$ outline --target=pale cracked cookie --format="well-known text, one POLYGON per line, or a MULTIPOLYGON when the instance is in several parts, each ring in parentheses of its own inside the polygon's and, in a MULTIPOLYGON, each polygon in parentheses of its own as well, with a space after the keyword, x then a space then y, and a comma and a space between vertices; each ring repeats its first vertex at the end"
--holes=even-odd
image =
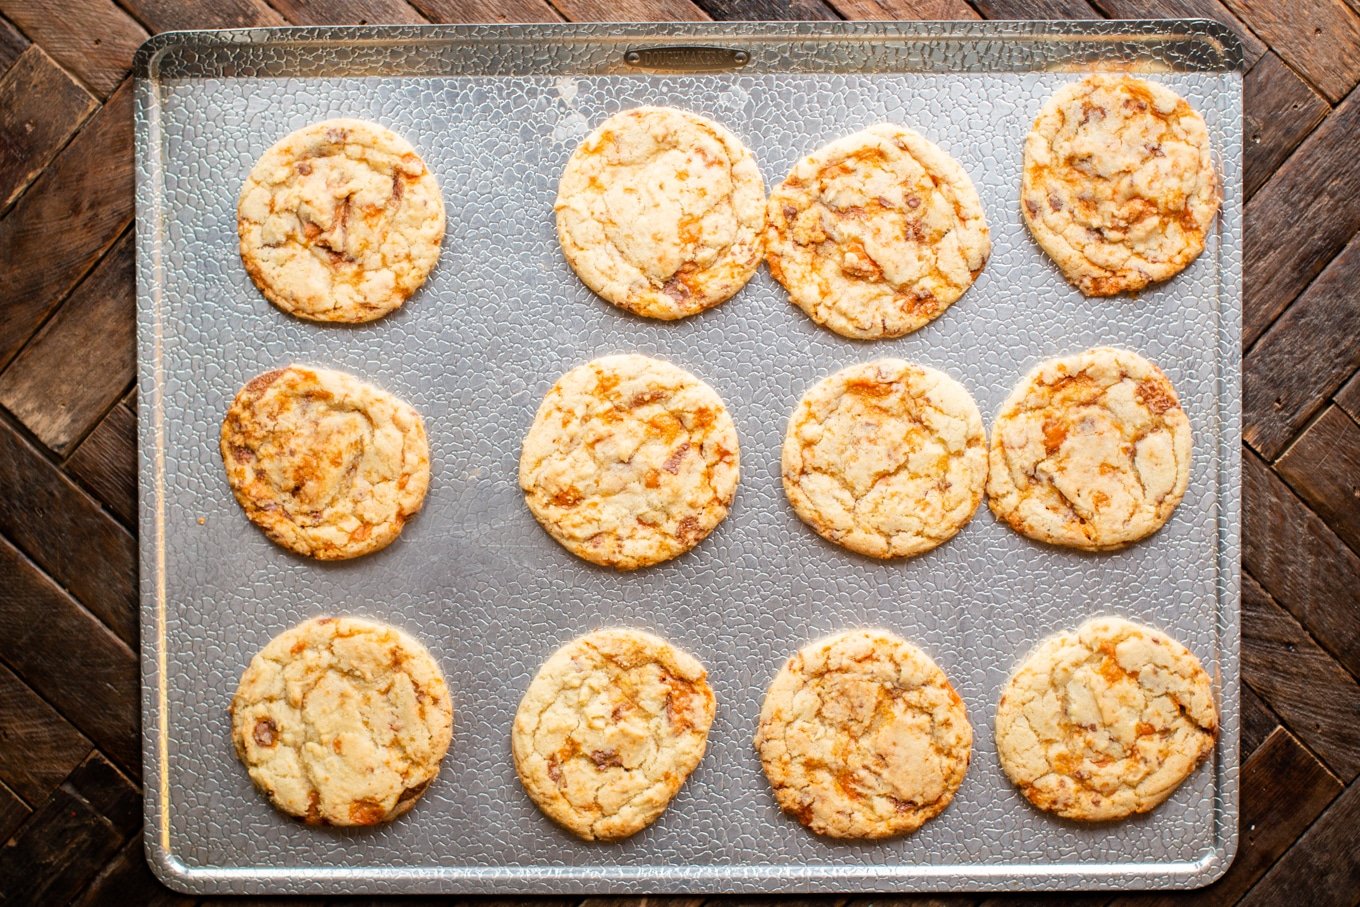
POLYGON ((1148 811, 1162 803, 1213 749, 1219 731, 1210 678, 1192 653, 1162 632, 1115 617, 1100 617, 1043 640, 1021 665, 1003 690, 996 716, 997 753, 1007 775, 1033 805, 1063 817, 1080 820, 1110 820, 1148 811))
POLYGON ((1136 290, 1178 274, 1203 251, 1207 230, 1220 206, 1221 193, 1204 120, 1184 99, 1165 86, 1124 75, 1094 75, 1059 89, 1042 108, 1025 142, 1021 196, 1022 214, 1034 238, 1072 284, 1087 296, 1108 296, 1136 290))
POLYGON ((453 713, 450 694, 438 665, 423 645, 399 629, 350 616, 311 619, 278 635, 254 657, 244 673, 230 707, 233 745, 255 784, 278 809, 315 825, 366 826, 387 821, 409 810, 434 779, 451 742, 453 713))
POLYGON ((342 372, 293 364, 255 377, 237 394, 221 427, 220 448, 228 480, 246 515, 276 543, 297 553, 325 560, 350 559, 385 547, 397 538, 407 521, 421 508, 430 479, 429 449, 422 418, 411 406, 380 389, 342 372))
POLYGON ((947 808, 967 772, 973 735, 963 703, 940 668, 920 649, 884 630, 850 630, 813 642, 791 657, 768 688, 754 741, 779 806, 817 834, 840 838, 880 838, 912 832, 947 808))
POLYGON ((987 471, 987 447, 981 416, 973 399, 963 387, 943 372, 897 359, 884 359, 845 368, 811 387, 790 416, 783 448, 782 469, 785 493, 799 517, 825 538, 856 552, 879 558, 903 557, 928 551, 954 535, 969 521, 981 500, 987 471))
POLYGON ((769 197, 766 240, 769 269, 811 319, 844 336, 863 339, 896 337, 915 331, 935 318, 962 295, 978 276, 990 254, 990 238, 981 203, 972 181, 953 158, 922 136, 899 125, 881 124, 827 144, 801 160, 769 197))
POLYGON ((549 818, 586 840, 617 840, 633 834, 656 821, 702 758, 715 712, 715 699, 701 663, 659 637, 634 629, 607 627, 563 645, 537 672, 518 708, 512 732, 512 750, 517 771, 527 793, 549 818))
POLYGON ((651 318, 673 320, 692 315, 724 301, 741 289, 758 269, 762 254, 765 219, 764 185, 751 152, 725 127, 688 111, 662 107, 642 107, 618 113, 601 123, 581 144, 565 166, 555 205, 558 236, 566 259, 584 283, 598 295, 622 309, 651 318))
POLYGON ((237 202, 240 252, 245 268, 266 298, 285 311, 305 319, 330 322, 368 322, 401 306, 423 283, 438 259, 445 226, 444 207, 437 182, 411 144, 381 125, 352 119, 337 119, 314 124, 291 133, 267 150, 248 175, 237 202))
POLYGON ((739 451, 735 425, 714 389, 679 367, 641 355, 623 354, 600 358, 566 372, 548 392, 523 443, 519 479, 528 507, 545 529, 568 550, 587 561, 628 571, 674 558, 698 544, 726 517, 738 482, 739 451))
POLYGON ((1020 533, 1041 541, 1091 551, 1115 550, 1152 534, 1168 520, 1188 486, 1191 451, 1190 425, 1166 374, 1138 354, 1115 348, 1098 348, 1040 363, 1011 392, 993 425, 987 488, 989 506, 997 517, 1020 533))

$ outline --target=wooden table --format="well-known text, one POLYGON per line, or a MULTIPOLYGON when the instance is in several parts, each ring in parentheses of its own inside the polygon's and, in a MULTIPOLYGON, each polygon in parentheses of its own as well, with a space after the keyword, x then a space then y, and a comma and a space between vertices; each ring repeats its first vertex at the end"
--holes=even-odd
MULTIPOLYGON (((1360 561, 1360 90, 1360 0, 1031 0, 84 0, 0 0, 0 841, 0 892, 12 903, 191 903, 157 884, 142 859, 137 627, 133 182, 130 62, 135 49, 149 34, 170 29, 333 23, 806 18, 1073 18, 1204 14, 1230 24, 1246 47, 1244 423, 1242 835, 1238 858, 1224 880, 1195 895, 1043 898, 1071 903, 1360 903, 1360 561)), ((936 899, 874 898, 874 902, 971 904, 980 899, 963 896, 936 899)), ((676 907, 696 906, 700 899, 661 899, 676 907)))

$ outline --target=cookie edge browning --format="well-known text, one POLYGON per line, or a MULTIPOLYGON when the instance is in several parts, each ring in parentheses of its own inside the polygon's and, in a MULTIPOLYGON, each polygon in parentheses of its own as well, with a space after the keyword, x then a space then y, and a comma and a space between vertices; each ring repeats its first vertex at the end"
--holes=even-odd
POLYGON ((267 536, 271 542, 292 553, 320 561, 337 561, 350 560, 380 551, 392 544, 401 536, 407 523, 422 510, 428 492, 431 476, 429 443, 423 416, 414 407, 394 394, 349 373, 335 369, 292 363, 283 367, 269 370, 257 375, 240 388, 230 404, 219 431, 219 451, 229 487, 247 519, 267 536), (260 521, 269 513, 244 493, 233 478, 233 470, 229 447, 230 430, 241 422, 241 411, 253 407, 272 384, 289 371, 340 376, 346 383, 356 384, 391 401, 395 408, 407 410, 419 442, 423 449, 423 468, 411 473, 411 481, 418 485, 418 494, 407 495, 414 500, 410 508, 399 507, 395 519, 380 525, 391 529, 383 533, 375 532, 359 546, 352 548, 328 547, 320 551, 302 550, 276 528, 287 520, 275 519, 260 521))
POLYGON ((1196 655, 1176 639, 1158 628, 1114 615, 1098 615, 1087 619, 1075 628, 1059 630, 1042 638, 1019 661, 1002 688, 993 722, 998 761, 1007 779, 1034 808, 1079 823, 1115 822, 1151 812, 1167 800, 1215 751, 1221 732, 1221 714, 1215 698, 1213 681, 1196 655), (1180 779, 1148 797, 1137 801, 1131 809, 1081 809, 1059 806, 1028 783, 1018 781, 1012 772, 1011 760, 1005 758, 1012 748, 1003 742, 1002 724, 1013 722, 1018 713, 1007 695, 1019 677, 1058 646, 1076 641, 1089 647, 1085 640, 1088 635, 1102 640, 1111 634, 1130 630, 1160 641, 1170 648, 1179 660, 1188 661, 1203 681, 1212 718, 1212 727, 1206 728, 1189 718, 1204 733, 1199 736, 1199 746, 1180 779))
MULTIPOLYGON (((1094 553, 1105 553, 1123 550, 1156 534, 1168 523, 1188 490, 1193 451, 1193 436, 1188 417, 1172 382, 1158 365, 1135 351, 1120 347, 1099 346, 1075 353, 1047 358, 1034 365, 1012 388, 993 421, 988 447, 988 474, 985 484, 985 494, 989 509, 997 519, 1022 536, 1051 545, 1094 553), (1045 369, 1061 364, 1089 362, 1099 355, 1110 355, 1116 358, 1132 357, 1134 366, 1145 366, 1153 377, 1161 382, 1181 416, 1180 431, 1170 426, 1174 446, 1184 435, 1183 450, 1177 445, 1176 450, 1185 454, 1183 469, 1178 467, 1176 484, 1158 508, 1159 518, 1154 526, 1141 535, 1105 544, 1092 543, 1086 536, 1074 536, 1052 531, 1044 526, 1029 527, 1018 513, 1018 501, 1003 508, 997 497, 1018 498, 1021 492, 1011 481, 1004 462, 998 463, 998 458, 1003 458, 1000 424, 1028 395, 1045 369), (999 493, 994 490, 993 482, 1007 486, 999 493)), ((1086 365, 1066 373, 1075 374, 1085 371, 1086 365)))
POLYGON ((569 156, 559 181, 554 203, 555 229, 562 253, 573 273, 595 296, 620 309, 636 316, 663 321, 678 321, 701 313, 722 304, 738 294, 756 274, 765 258, 765 230, 768 222, 765 183, 753 152, 735 133, 717 121, 686 109, 664 105, 643 105, 611 114, 587 134, 569 156), (599 141, 606 130, 615 120, 657 113, 680 116, 694 126, 711 132, 727 150, 732 170, 748 163, 762 199, 760 210, 761 222, 754 230, 749 261, 727 256, 722 260, 730 262, 736 279, 728 292, 712 293, 690 298, 701 300, 698 304, 683 305, 651 286, 619 301, 604 293, 595 268, 581 268, 586 248, 575 241, 564 220, 564 189, 580 189, 566 184, 581 151, 588 143, 599 141))
POLYGON ((881 627, 864 627, 836 631, 807 643, 786 659, 767 689, 762 705, 753 742, 765 776, 781 811, 815 834, 837 840, 880 840, 912 834, 947 809, 966 779, 971 763, 975 736, 965 703, 942 668, 920 647, 891 631, 881 627), (866 638, 876 649, 886 645, 906 649, 912 656, 923 660, 938 673, 944 684, 952 694, 966 733, 965 750, 960 758, 950 762, 953 769, 946 791, 931 807, 914 812, 911 819, 900 825, 885 823, 859 834, 844 834, 818 826, 810 808, 802 805, 796 798, 798 789, 786 783, 779 783, 772 775, 772 757, 767 755, 765 747, 767 728, 775 723, 774 692, 788 690, 790 702, 801 686, 793 671, 794 663, 806 660, 807 653, 830 647, 854 637, 866 638))
POLYGON ((410 811, 436 781, 453 740, 454 709, 452 691, 437 660, 421 641, 400 627, 368 618, 345 615, 319 615, 304 620, 281 631, 269 640, 247 663, 227 709, 234 752, 255 788, 275 810, 312 826, 344 828, 373 827, 388 823, 410 811), (238 723, 238 707, 246 680, 265 651, 276 642, 309 629, 314 625, 323 625, 330 623, 373 632, 394 634, 397 644, 427 663, 444 688, 446 706, 438 712, 445 718, 438 726, 440 741, 438 758, 433 761, 427 777, 411 787, 405 788, 391 810, 382 817, 370 822, 332 822, 312 813, 298 814, 286 809, 277 802, 274 792, 257 779, 256 769, 248 762, 244 742, 245 726, 238 723))
POLYGON ((849 365, 821 379, 809 387, 800 398, 787 420, 781 452, 781 479, 786 499, 800 520, 825 540, 852 552, 880 560, 899 560, 919 556, 945 544, 960 532, 972 521, 985 496, 990 464, 990 448, 985 424, 975 400, 967 388, 943 370, 895 357, 882 357, 849 365), (971 405, 982 447, 981 468, 968 517, 958 524, 948 536, 927 544, 917 544, 906 550, 896 552, 889 547, 862 545, 853 540, 834 537, 832 528, 811 506, 799 483, 793 482, 790 477, 790 462, 802 451, 795 432, 801 416, 811 410, 810 400, 819 392, 857 372, 887 365, 899 370, 915 369, 949 388, 951 394, 957 393, 971 405))
POLYGON ((557 544, 574 556, 589 563, 623 572, 630 572, 662 564, 680 557, 700 546, 729 517, 740 482, 741 447, 734 420, 724 400, 710 384, 684 367, 665 360, 639 353, 614 353, 592 359, 574 366, 561 374, 544 395, 522 440, 517 479, 526 506, 539 524, 557 544), (528 478, 530 440, 543 417, 549 400, 568 377, 579 370, 595 366, 613 367, 632 359, 646 360, 649 368, 657 365, 682 372, 714 398, 716 404, 715 425, 726 419, 732 439, 732 487, 727 493, 722 516, 705 532, 684 548, 660 558, 646 558, 638 556, 610 555, 593 551, 561 537, 550 522, 546 521, 531 502, 531 492, 535 485, 525 483, 528 478))
POLYGON ((630 627, 613 625, 600 628, 570 639, 555 650, 534 674, 517 707, 511 730, 512 759, 521 785, 531 802, 555 824, 583 840, 593 842, 616 842, 641 832, 660 819, 706 755, 709 733, 716 714, 716 699, 705 667, 695 656, 655 633, 630 627), (695 726, 697 745, 692 764, 675 778, 663 803, 639 822, 619 823, 598 834, 594 826, 605 818, 589 823, 557 793, 558 789, 532 774, 527 766, 532 749, 526 750, 524 740, 532 735, 525 724, 525 708, 538 681, 568 668, 576 651, 583 647, 608 649, 608 653, 638 656, 632 663, 655 662, 702 693, 703 727, 695 726))
POLYGON ((293 130, 281 137, 261 154, 248 172, 237 197, 236 214, 239 257, 252 282, 269 303, 286 314, 309 322, 321 324, 364 324, 377 321, 398 310, 424 286, 440 259, 447 226, 447 212, 439 182, 422 156, 407 139, 383 124, 354 117, 338 117, 315 122, 293 130), (251 188, 261 184, 255 173, 269 161, 277 165, 284 161, 285 145, 315 130, 341 128, 361 128, 392 144, 402 154, 409 153, 421 162, 432 185, 432 197, 437 205, 438 241, 434 246, 432 259, 423 274, 405 294, 398 294, 395 302, 382 306, 365 306, 365 312, 351 317, 321 317, 299 310, 275 290, 265 276, 255 256, 247 253, 247 222, 242 209, 251 188))
POLYGON ((765 260, 772 276, 785 290, 790 301, 815 323, 841 336, 858 340, 891 340, 912 334, 938 319, 971 288, 990 261, 992 249, 990 225, 975 183, 957 159, 924 135, 895 122, 880 122, 824 143, 798 160, 787 175, 768 195, 765 235, 765 260), (828 320, 814 312, 814 303, 806 299, 787 277, 780 260, 783 250, 796 244, 782 236, 777 224, 783 220, 774 216, 776 205, 784 204, 781 195, 788 183, 796 177, 805 184, 825 167, 828 159, 862 143, 867 135, 886 140, 902 139, 910 145, 910 151, 904 151, 929 169, 932 176, 944 176, 947 183, 958 195, 957 206, 967 210, 980 226, 981 264, 970 272, 969 282, 933 315, 902 330, 859 330, 836 313, 828 320))
POLYGON ((1122 295, 1135 295, 1147 287, 1167 282, 1186 269, 1203 253, 1211 226, 1221 211, 1223 196, 1223 182, 1214 164, 1211 144, 1202 114, 1177 92, 1165 84, 1124 73, 1094 73, 1059 87, 1043 104, 1025 138, 1022 151, 1021 184, 1018 202, 1022 217, 1031 236, 1068 283, 1088 298, 1105 298, 1122 295), (1031 178, 1031 143, 1048 142, 1048 137, 1039 131, 1040 122, 1089 87, 1109 82, 1136 83, 1151 95, 1175 99, 1178 106, 1183 104, 1197 119, 1204 131, 1200 165, 1202 171, 1208 173, 1212 186, 1207 193, 1212 210, 1205 222, 1197 224, 1194 240, 1173 261, 1162 265, 1155 274, 1099 269, 1104 273, 1097 275, 1079 273, 1096 267, 1083 258, 1079 260, 1085 267, 1071 265, 1072 256, 1066 243, 1056 243, 1054 232, 1032 216, 1024 200, 1034 184, 1031 178))

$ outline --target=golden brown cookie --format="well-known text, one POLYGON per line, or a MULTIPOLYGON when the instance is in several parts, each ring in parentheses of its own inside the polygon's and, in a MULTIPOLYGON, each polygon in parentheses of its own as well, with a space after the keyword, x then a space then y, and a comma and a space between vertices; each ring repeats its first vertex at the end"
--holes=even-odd
POLYGON ((238 201, 240 252, 245 268, 266 298, 285 311, 305 319, 332 322, 364 322, 377 319, 402 305, 423 283, 437 261, 445 227, 444 206, 436 180, 410 144, 386 128, 361 120, 337 119, 314 124, 289 134, 265 152, 247 177, 238 201))
POLYGON ((279 810, 314 824, 345 826, 374 825, 392 819, 411 808, 436 777, 452 736, 452 701, 440 668, 424 646, 403 631, 371 621, 347 617, 311 619, 276 636, 252 661, 244 673, 230 707, 233 745, 255 784, 279 810))
POLYGON ((1005 687, 996 713, 997 752, 1006 774, 1035 806, 1073 820, 1107 820, 1147 812, 1163 802, 1214 748, 1219 725, 1209 677, 1192 653, 1162 632, 1115 617, 1091 618, 1077 629, 1050 636, 1029 654, 1005 687))
POLYGON ((914 831, 948 806, 967 772, 973 735, 962 701, 938 666, 918 648, 885 630, 851 630, 814 642, 791 657, 770 686, 761 712, 755 744, 780 807, 816 833, 837 838, 882 838, 914 831))
POLYGON ((397 539, 408 519, 421 509, 430 479, 429 449, 422 418, 412 407, 384 391, 341 372, 298 364, 257 376, 238 393, 222 424, 220 446, 228 480, 245 513, 276 543, 298 553, 325 560, 348 559, 379 550, 397 539))
POLYGON ((832 142, 802 159, 769 198, 766 239, 769 268, 798 306, 819 323, 844 336, 864 339, 897 337, 916 330, 937 317, 975 281, 990 253, 989 231, 974 184, 954 159, 917 133, 899 126, 884 123, 832 142))
POLYGON ((614 305, 639 315, 667 320, 689 316, 726 300, 740 290, 757 270, 763 251, 762 232, 765 222, 764 185, 752 155, 736 136, 717 123, 687 111, 663 107, 641 107, 610 116, 584 140, 569 161, 561 179, 555 207, 559 239, 567 260, 587 287, 614 305))
POLYGON ((564 645, 540 668, 520 704, 513 727, 512 748, 517 771, 527 793, 549 817, 585 840, 616 840, 633 834, 656 821, 702 758, 716 702, 701 663, 657 636, 635 629, 611 628, 593 632, 564 645))
POLYGON ((969 392, 943 372, 897 359, 883 359, 848 367, 819 382, 806 393, 790 417, 783 448, 782 468, 785 493, 800 518, 825 538, 854 551, 878 558, 904 557, 930 550, 955 535, 971 518, 982 498, 987 468, 986 441, 980 413, 969 392))
POLYGON ((561 377, 544 399, 523 444, 519 478, 529 509, 548 532, 569 551, 594 563, 626 571, 674 558, 698 544, 726 517, 738 481, 739 451, 735 427, 716 391, 688 372, 669 363, 636 354, 606 356, 573 369, 561 377))
POLYGON ((1115 550, 1152 534, 1168 520, 1187 489, 1191 454, 1190 425, 1167 376, 1144 358, 1127 350, 1103 347, 1041 363, 1020 382, 1004 404, 993 426, 987 489, 989 505, 996 516, 1017 531, 1037 540, 1092 551, 1115 550))
POLYGON ((1205 121, 1185 100, 1164 85, 1124 75, 1094 75, 1063 87, 1044 105, 1025 142, 1021 197, 1023 217, 1035 239, 1073 285, 1089 296, 1107 296, 1134 291, 1176 275, 1202 252, 1207 232, 1220 205, 1221 189, 1212 161, 1205 121))

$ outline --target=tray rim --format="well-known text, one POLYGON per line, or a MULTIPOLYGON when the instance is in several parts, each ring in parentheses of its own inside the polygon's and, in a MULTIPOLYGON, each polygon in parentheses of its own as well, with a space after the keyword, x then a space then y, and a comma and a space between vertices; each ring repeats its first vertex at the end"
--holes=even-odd
MULTIPOLYGON (((139 509, 144 852, 153 874, 171 889, 187 894, 268 893, 272 882, 294 881, 293 893, 612 894, 761 893, 991 891, 1008 882, 1026 884, 1030 890, 1194 889, 1212 884, 1230 868, 1238 849, 1239 781, 1237 767, 1221 768, 1225 754, 1238 759, 1240 746, 1240 480, 1241 435, 1240 342, 1235 345, 1237 395, 1218 394, 1218 416, 1224 420, 1217 470, 1221 496, 1218 517, 1217 637, 1223 665, 1219 702, 1237 702, 1229 732, 1222 732, 1210 763, 1215 774, 1214 848, 1196 860, 1183 862, 971 865, 847 865, 807 867, 794 864, 687 866, 682 873, 658 874, 654 866, 581 867, 577 866, 220 868, 189 866, 175 857, 169 843, 169 779, 164 767, 168 741, 165 677, 165 529, 160 492, 165 463, 160 390, 161 335, 144 324, 158 313, 159 238, 156 230, 137 230, 139 509)), ((147 39, 136 51, 133 68, 138 223, 153 223, 161 209, 146 196, 144 181, 157 193, 162 185, 152 135, 157 133, 159 63, 169 51, 187 46, 240 47, 285 43, 294 45, 535 42, 546 40, 609 43, 641 40, 685 46, 721 38, 734 43, 858 40, 901 43, 951 39, 1011 39, 1105 37, 1121 26, 1131 37, 1197 39, 1215 48, 1219 63, 1175 71, 1227 74, 1238 81, 1237 127, 1241 139, 1244 48, 1234 31, 1217 20, 1193 19, 944 21, 462 24, 398 26, 299 26, 162 32, 147 39)), ((1240 249, 1243 206, 1239 191, 1232 200, 1236 215, 1230 228, 1217 220, 1220 292, 1232 309, 1218 339, 1240 339, 1241 263, 1224 252, 1240 249)), ((622 74, 640 76, 683 71, 647 67, 622 74)), ((1042 71, 1013 64, 967 71, 1042 71)), ((907 66, 882 72, 921 71, 907 66)))

